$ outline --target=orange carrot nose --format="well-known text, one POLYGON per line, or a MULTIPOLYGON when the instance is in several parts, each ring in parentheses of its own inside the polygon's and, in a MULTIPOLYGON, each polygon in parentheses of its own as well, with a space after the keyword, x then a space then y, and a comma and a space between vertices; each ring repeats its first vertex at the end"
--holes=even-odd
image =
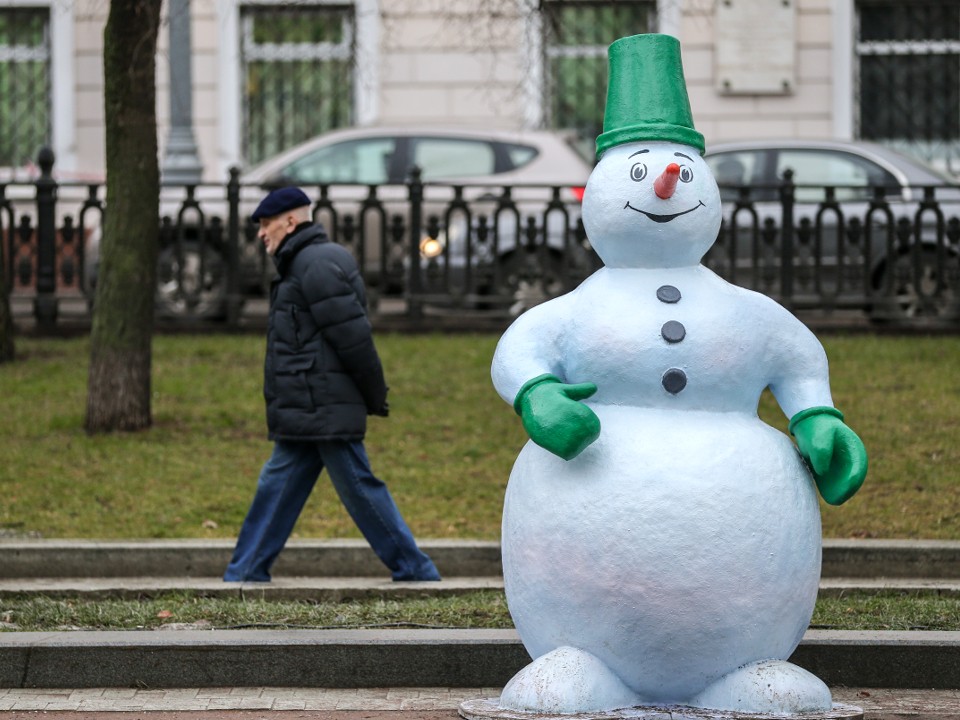
POLYGON ((670 163, 659 177, 654 181, 654 189, 657 196, 662 199, 669 199, 674 194, 680 171, 680 166, 676 163, 670 163))

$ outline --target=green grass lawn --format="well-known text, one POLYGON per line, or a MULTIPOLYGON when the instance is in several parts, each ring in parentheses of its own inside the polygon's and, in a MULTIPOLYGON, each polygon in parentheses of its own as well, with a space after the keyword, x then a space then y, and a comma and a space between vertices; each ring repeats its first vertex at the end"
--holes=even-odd
MULTIPOLYGON (((18 361, 0 367, 0 532, 48 537, 123 538, 234 537, 251 498, 260 467, 268 455, 261 390, 263 339, 256 335, 158 336, 154 342, 153 428, 143 433, 89 437, 81 430, 86 392, 87 340, 17 339, 18 361)), ((391 417, 371 420, 367 446, 375 470, 388 483, 415 534, 422 538, 498 538, 503 494, 513 460, 526 439, 516 415, 493 391, 488 370, 497 339, 495 335, 383 335, 377 337, 390 385, 391 417)), ((960 337, 823 336, 831 365, 834 400, 869 448, 871 467, 864 489, 843 507, 822 509, 825 537, 960 538, 960 447, 960 337)), ((359 537, 330 487, 322 478, 294 532, 301 538, 359 537)), ((765 420, 784 430, 787 422, 768 395, 759 409, 765 420)))
MULTIPOLYGON (((0 600, 0 630, 51 631, 66 629, 150 629, 169 624, 181 623, 220 629, 257 628, 271 629, 295 627, 312 629, 375 627, 476 628, 512 628, 513 624, 502 591, 487 590, 446 598, 311 603, 305 602, 205 598, 197 595, 168 593, 137 601, 31 598, 0 600)), ((891 593, 877 596, 854 593, 845 598, 823 598, 818 601, 811 623, 814 628, 854 630, 960 630, 960 599, 945 597, 891 593)))

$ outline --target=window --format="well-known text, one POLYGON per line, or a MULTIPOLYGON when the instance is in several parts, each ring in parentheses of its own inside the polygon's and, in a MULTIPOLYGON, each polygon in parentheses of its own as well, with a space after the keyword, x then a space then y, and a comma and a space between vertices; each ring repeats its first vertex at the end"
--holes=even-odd
POLYGON ((293 5, 245 6, 241 8, 241 45, 243 93, 243 153, 248 164, 254 164, 324 132, 351 124, 353 117, 354 13, 353 6, 297 4, 293 5))
POLYGON ((0 166, 19 167, 34 160, 40 147, 51 143, 50 26, 49 10, 44 8, 0 8, 0 166))
POLYGON ((289 165, 283 172, 284 177, 295 182, 309 184, 353 183, 368 184, 383 184, 389 182, 389 166, 395 150, 396 142, 393 138, 374 138, 339 143, 317 150, 289 165))
MULTIPOLYGON (((721 199, 725 201, 732 201, 737 199, 739 193, 737 188, 747 185, 764 183, 762 158, 763 154, 757 151, 737 151, 708 156, 705 159, 720 187, 721 199)), ((754 193, 751 198, 758 199, 760 194, 754 193)))
POLYGON ((899 186, 894 177, 882 168, 867 160, 848 153, 824 151, 784 151, 779 152, 776 172, 780 178, 788 167, 794 171, 793 181, 799 185, 815 185, 820 187, 803 188, 798 186, 795 199, 800 202, 821 202, 825 196, 822 186, 837 186, 836 199, 841 201, 866 200, 871 196, 870 185, 899 186))
POLYGON ((496 159, 494 148, 487 142, 446 138, 418 138, 413 141, 412 152, 412 162, 422 169, 422 176, 425 181, 456 177, 492 174, 496 172, 496 159))
POLYGON ((613 1, 569 0, 550 0, 543 3, 544 60, 546 123, 548 127, 575 130, 587 149, 585 156, 594 157, 593 143, 602 130, 607 88, 607 49, 611 41, 623 36, 656 31, 656 5, 655 0, 619 0, 613 1))
POLYGON ((538 151, 533 147, 521 145, 507 145, 506 150, 510 165, 511 170, 522 167, 533 161, 538 156, 538 151))
POLYGON ((856 49, 859 86, 857 92, 859 116, 857 132, 860 138, 883 142, 945 167, 960 162, 960 3, 955 0, 914 0, 906 3, 893 0, 859 0, 857 7, 858 20, 856 49))

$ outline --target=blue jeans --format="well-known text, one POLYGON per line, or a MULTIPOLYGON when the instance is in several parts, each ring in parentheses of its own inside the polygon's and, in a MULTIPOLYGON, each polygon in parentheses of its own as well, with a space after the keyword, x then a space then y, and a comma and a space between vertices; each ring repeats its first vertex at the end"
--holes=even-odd
POLYGON ((254 499, 240 531, 235 550, 224 576, 225 581, 270 581, 270 568, 284 546, 324 466, 344 506, 376 554, 391 571, 394 580, 439 580, 440 576, 431 559, 418 548, 411 532, 399 512, 386 485, 373 475, 362 441, 294 442, 277 441, 271 456, 262 469, 254 499))

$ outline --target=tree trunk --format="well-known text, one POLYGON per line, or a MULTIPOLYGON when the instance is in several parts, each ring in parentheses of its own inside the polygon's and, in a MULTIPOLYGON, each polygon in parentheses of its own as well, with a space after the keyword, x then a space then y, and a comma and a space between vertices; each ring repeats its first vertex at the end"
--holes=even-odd
POLYGON ((155 98, 156 53, 161 0, 112 0, 104 36, 105 125, 107 190, 92 329, 87 408, 85 427, 91 433, 147 428, 151 423, 151 359, 159 220, 159 177, 155 98))
MULTIPOLYGON (((14 330, 9 299, 9 290, 7 282, 7 273, 3 248, 0 246, 0 364, 14 359, 15 352, 14 341, 14 330)), ((3 234, 0 234, 0 242, 4 242, 3 234)))

